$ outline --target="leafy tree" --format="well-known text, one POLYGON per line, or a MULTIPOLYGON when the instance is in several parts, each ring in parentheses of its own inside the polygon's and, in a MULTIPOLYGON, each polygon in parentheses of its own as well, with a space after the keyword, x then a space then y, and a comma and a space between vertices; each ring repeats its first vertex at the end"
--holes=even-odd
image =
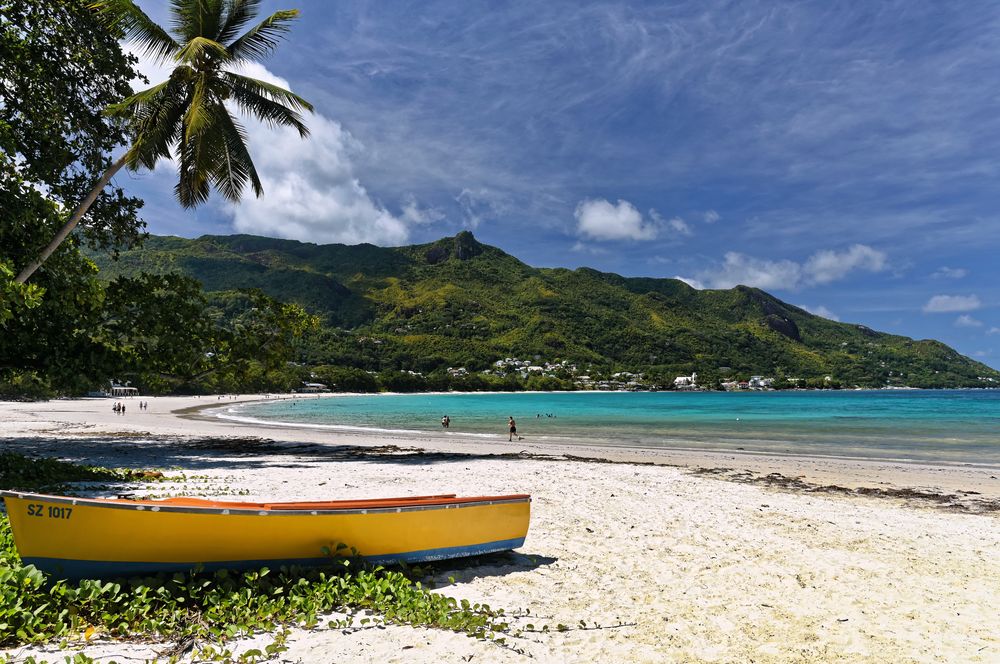
MULTIPOLYGON (((9 245, 0 245, 5 259, 21 266, 36 254, 45 229, 39 218, 59 214, 59 210, 81 200, 93 187, 94 181, 112 164, 109 155, 128 139, 122 122, 103 114, 103 108, 132 94, 130 83, 137 75, 133 67, 136 59, 123 54, 115 35, 103 27, 95 13, 78 0, 46 0, 42 1, 0 0, 0 129, 0 187, 6 195, 0 214, 0 223, 12 227, 8 230, 34 239, 26 255, 15 254, 9 245), (39 210, 41 199, 53 200, 58 206, 39 210)), ((135 214, 142 204, 138 199, 127 197, 121 189, 100 187, 81 227, 89 243, 98 247, 131 246, 139 239, 143 225, 135 214)))
POLYGON ((245 129, 230 114, 226 101, 269 124, 294 127, 303 138, 309 133, 299 112, 313 109, 304 99, 278 86, 233 72, 242 64, 261 59, 273 51, 299 11, 280 10, 240 34, 253 20, 259 11, 260 0, 174 0, 171 4, 173 31, 168 31, 153 22, 130 0, 101 0, 92 5, 110 29, 119 31, 152 57, 175 63, 169 79, 108 106, 107 115, 124 123, 131 141, 129 149, 107 167, 45 249, 17 275, 17 283, 24 283, 76 227, 121 167, 153 169, 160 158, 170 158, 175 148, 179 164, 179 181, 174 190, 183 207, 193 207, 207 200, 213 187, 229 200, 238 201, 248 183, 258 197, 264 191, 247 147, 245 129))

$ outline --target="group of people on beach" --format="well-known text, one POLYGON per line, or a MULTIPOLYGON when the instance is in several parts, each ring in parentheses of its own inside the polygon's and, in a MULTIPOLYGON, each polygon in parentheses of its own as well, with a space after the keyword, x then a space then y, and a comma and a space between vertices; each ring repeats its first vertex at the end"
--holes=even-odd
MULTIPOLYGON (((124 415, 126 410, 126 404, 123 402, 118 402, 116 401, 113 406, 112 411, 118 414, 124 415)), ((148 410, 148 402, 140 401, 138 406, 140 410, 148 410)))

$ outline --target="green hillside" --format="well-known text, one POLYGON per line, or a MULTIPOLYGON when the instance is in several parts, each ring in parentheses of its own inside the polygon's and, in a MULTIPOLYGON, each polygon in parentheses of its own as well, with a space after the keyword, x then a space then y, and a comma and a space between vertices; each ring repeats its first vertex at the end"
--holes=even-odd
POLYGON ((464 232, 429 244, 396 248, 315 244, 250 236, 205 236, 194 240, 151 236, 141 249, 125 252, 117 262, 95 255, 107 278, 140 271, 185 273, 200 280, 209 293, 256 286, 277 299, 299 303, 323 319, 325 329, 305 343, 300 358, 307 363, 348 365, 371 370, 406 369, 428 373, 462 365, 477 371, 506 356, 543 361, 567 360, 593 372, 628 370, 666 378, 695 370, 707 380, 756 374, 822 380, 826 375, 842 385, 983 386, 982 376, 1000 379, 1000 374, 936 341, 912 339, 818 317, 755 288, 740 286, 727 290, 696 290, 675 279, 629 278, 585 268, 575 270, 534 268, 464 232))

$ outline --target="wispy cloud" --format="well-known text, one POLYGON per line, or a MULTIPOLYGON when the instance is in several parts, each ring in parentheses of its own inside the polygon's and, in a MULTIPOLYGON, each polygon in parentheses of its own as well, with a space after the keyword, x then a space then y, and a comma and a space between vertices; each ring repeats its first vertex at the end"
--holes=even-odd
POLYGON ((842 279, 850 272, 858 270, 870 272, 879 272, 885 268, 887 258, 885 253, 874 249, 869 246, 856 244, 842 252, 831 250, 822 250, 811 256, 804 265, 804 270, 809 281, 818 284, 824 284, 842 279))
POLYGON ((975 328, 981 327, 984 325, 982 321, 978 320, 967 314, 962 314, 955 319, 954 324, 956 327, 975 328))
POLYGON ((921 309, 926 313, 945 313, 964 312, 976 310, 981 306, 981 302, 978 296, 974 295, 933 295, 921 309))
POLYGON ((931 278, 938 279, 960 279, 966 277, 968 274, 968 270, 963 268, 954 268, 943 266, 936 270, 931 274, 931 278))
POLYGON ((475 189, 465 188, 454 198, 460 207, 465 225, 474 229, 479 227, 484 220, 495 220, 502 216, 508 209, 508 203, 504 196, 497 191, 484 187, 475 189))
POLYGON ((806 287, 825 284, 844 279, 852 272, 879 272, 885 268, 887 260, 885 253, 865 245, 855 245, 841 251, 827 249, 816 252, 802 263, 789 260, 772 260, 756 258, 737 252, 727 252, 721 265, 698 273, 696 279, 712 288, 730 288, 737 285, 744 285, 777 290, 796 290, 806 287))
POLYGON ((681 281, 698 290, 702 290, 706 288, 705 284, 698 280, 692 278, 675 275, 673 278, 681 281))
POLYGON ((689 224, 680 217, 676 216, 666 219, 655 209, 651 209, 649 212, 650 217, 658 227, 668 230, 672 235, 676 236, 691 237, 694 233, 689 224))
POLYGON ((703 221, 708 224, 713 224, 720 220, 721 216, 718 212, 713 209, 711 209, 704 212, 703 217, 703 221))

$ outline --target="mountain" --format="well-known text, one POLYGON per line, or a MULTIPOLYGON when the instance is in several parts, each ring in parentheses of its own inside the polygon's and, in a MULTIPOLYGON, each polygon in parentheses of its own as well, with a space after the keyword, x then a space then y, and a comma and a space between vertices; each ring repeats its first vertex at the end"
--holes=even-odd
POLYGON ((254 286, 283 301, 297 302, 322 319, 326 328, 302 349, 304 361, 358 366, 367 369, 401 368, 429 372, 451 366, 482 370, 498 359, 512 356, 543 361, 566 360, 596 371, 629 370, 667 377, 694 371, 709 379, 756 374, 823 380, 827 375, 843 385, 982 386, 986 378, 1000 379, 1000 372, 963 356, 939 341, 913 339, 819 317, 755 288, 740 286, 726 290, 697 290, 676 279, 628 278, 591 269, 534 268, 465 232, 428 244, 389 248, 367 245, 321 245, 245 235, 199 237, 195 239, 151 236, 140 249, 124 252, 118 261, 94 255, 107 279, 140 271, 178 272, 197 278, 211 294, 254 286))

